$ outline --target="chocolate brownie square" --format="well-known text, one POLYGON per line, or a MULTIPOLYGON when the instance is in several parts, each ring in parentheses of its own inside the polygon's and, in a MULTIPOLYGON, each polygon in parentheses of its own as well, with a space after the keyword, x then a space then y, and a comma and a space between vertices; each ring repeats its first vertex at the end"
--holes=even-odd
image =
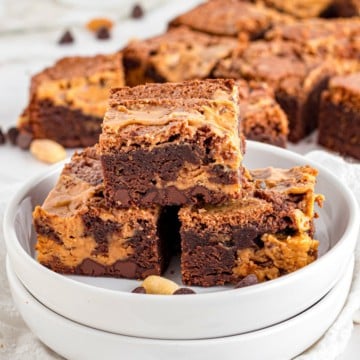
POLYGON ((134 86, 151 82, 163 83, 164 82, 178 82, 186 80, 208 78, 219 60, 228 56, 232 50, 238 46, 238 41, 235 39, 209 35, 190 30, 185 27, 179 27, 159 36, 140 41, 132 41, 127 45, 123 51, 123 60, 127 86, 134 86))
POLYGON ((30 132, 34 138, 46 138, 51 139, 67 147, 89 146, 96 143, 100 134, 102 120, 105 113, 110 87, 124 86, 124 78, 122 66, 121 53, 111 55, 99 55, 91 57, 70 57, 61 59, 52 66, 44 70, 33 77, 31 83, 29 105, 19 119, 18 126, 21 132, 30 132))
POLYGON ((293 18, 288 15, 282 14, 274 10, 265 7, 260 4, 252 4, 244 1, 236 0, 212 0, 203 3, 191 10, 177 17, 170 22, 170 27, 185 25, 191 29, 214 35, 229 36, 241 38, 243 40, 254 40, 262 37, 267 30, 271 28, 276 24, 280 24, 292 22, 293 18))
POLYGON ((233 80, 205 80, 180 83, 152 84, 137 87, 112 90, 109 107, 104 119, 103 128, 100 138, 101 159, 103 168, 107 199, 113 206, 127 207, 133 204, 140 206, 147 206, 154 203, 161 205, 180 205, 192 203, 221 203, 240 194, 241 186, 241 163, 243 151, 240 123, 238 88, 233 80))
POLYGON ((358 0, 334 0, 333 3, 334 11, 337 16, 342 17, 348 17, 359 16, 360 14, 360 1, 358 0))
POLYGON ((288 117, 289 123, 289 140, 297 142, 310 133, 317 125, 318 112, 321 92, 326 88, 329 77, 335 74, 345 72, 353 68, 346 62, 301 54, 301 46, 295 43, 278 40, 270 42, 264 41, 257 41, 252 43, 242 53, 220 62, 214 72, 216 77, 252 80, 265 82, 274 90, 276 99, 288 117))
POLYGON ((70 163, 65 166, 57 183, 42 205, 35 208, 33 215, 37 238, 36 248, 38 261, 45 266, 59 273, 95 276, 105 276, 131 278, 144 278, 151 274, 161 275, 168 261, 168 255, 161 225, 163 221, 164 212, 157 206, 153 206, 146 209, 132 208, 126 210, 112 209, 107 206, 103 194, 103 183, 100 159, 95 148, 88 148, 84 152, 75 154, 70 163))
POLYGON ((228 283, 235 283, 251 274, 255 274, 259 282, 269 280, 294 271, 314 261, 317 257, 318 241, 313 239, 314 229, 314 202, 322 203, 323 197, 314 193, 317 170, 306 166, 289 169, 279 169, 269 168, 250 171, 245 193, 242 199, 221 206, 187 207, 180 208, 179 215, 181 226, 181 242, 182 252, 181 257, 182 279, 186 285, 208 286, 221 285, 228 283))
POLYGON ((289 1, 279 0, 262 0, 258 2, 261 2, 267 6, 301 19, 302 18, 325 17, 334 15, 333 0, 293 0, 289 1))
POLYGON ((244 135, 247 139, 266 143, 282 147, 286 147, 288 131, 288 121, 287 117, 275 99, 274 93, 271 88, 264 83, 252 81, 238 80, 240 109, 242 120, 242 126, 244 135))
POLYGON ((322 94, 319 119, 319 126, 318 141, 321 145, 345 155, 351 156, 360 160, 360 72, 346 76, 338 76, 331 79, 329 85, 329 89, 322 94))
POLYGON ((360 18, 352 18, 350 19, 309 19, 296 22, 289 24, 280 25, 276 26, 266 34, 266 38, 270 41, 278 40, 282 40, 294 43, 300 46, 301 53, 307 53, 321 57, 332 56, 349 59, 360 60, 360 43, 359 39, 360 35, 360 18))

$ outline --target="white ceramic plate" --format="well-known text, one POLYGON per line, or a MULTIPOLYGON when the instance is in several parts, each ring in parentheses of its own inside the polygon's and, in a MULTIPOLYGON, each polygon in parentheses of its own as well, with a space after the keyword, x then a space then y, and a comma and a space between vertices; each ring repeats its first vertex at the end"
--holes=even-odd
POLYGON ((84 326, 69 320, 57 314, 41 304, 27 291, 13 271, 9 261, 7 261, 7 270, 11 291, 17 307, 28 326, 46 345, 69 360, 116 359, 178 360, 189 359, 203 360, 216 359, 228 360, 233 359, 260 360, 283 360, 292 358, 302 352, 319 339, 335 319, 343 306, 350 287, 354 263, 353 257, 348 264, 346 271, 333 289, 312 307, 299 315, 279 324, 260 330, 244 334, 213 339, 193 340, 165 340, 138 338, 109 333, 84 326))
POLYGON ((320 209, 316 237, 321 243, 320 251, 322 255, 318 260, 304 268, 275 280, 241 289, 218 288, 196 289, 199 294, 190 296, 168 296, 131 294, 131 290, 140 284, 136 281, 117 279, 62 276, 38 264, 34 258, 35 235, 31 225, 31 211, 34 205, 41 203, 54 184, 61 170, 62 165, 54 167, 46 174, 28 182, 9 204, 4 219, 4 232, 8 253, 15 272, 28 290, 42 303, 54 311, 70 319, 95 328, 125 335, 164 339, 194 339, 209 338, 230 335, 256 330, 283 321, 307 309, 327 293, 334 285, 345 268, 353 252, 357 236, 359 214, 356 203, 351 194, 334 176, 317 164, 299 155, 276 147, 248 141, 246 159, 246 164, 250 169, 269 166, 288 167, 304 164, 309 164, 320 169, 317 191, 324 194, 327 198, 324 209, 320 209))

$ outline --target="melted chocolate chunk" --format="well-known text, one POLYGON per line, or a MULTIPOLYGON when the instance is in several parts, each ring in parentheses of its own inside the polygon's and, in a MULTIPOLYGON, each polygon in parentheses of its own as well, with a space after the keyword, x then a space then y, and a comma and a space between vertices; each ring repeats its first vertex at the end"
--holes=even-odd
POLYGON ((16 145, 17 139, 19 134, 19 130, 15 127, 11 127, 8 131, 7 133, 7 137, 8 139, 12 145, 16 145))
POLYGON ((0 129, 0 145, 5 144, 6 140, 6 138, 3 132, 2 131, 1 127, 0 129))
POLYGON ((257 276, 254 274, 249 274, 241 280, 235 285, 235 288, 240 288, 249 286, 257 284, 258 282, 257 276))
POLYGON ((111 38, 110 32, 108 28, 106 27, 100 27, 96 34, 96 38, 100 40, 106 40, 111 38))
POLYGON ((33 135, 27 132, 20 132, 16 140, 16 144, 22 149, 24 150, 28 150, 33 139, 33 135))
POLYGON ((142 7, 138 4, 135 4, 133 8, 131 13, 131 17, 135 19, 138 19, 143 17, 144 16, 144 12, 142 7))
POLYGON ((142 294, 146 294, 146 291, 144 287, 140 286, 138 287, 136 287, 133 291, 132 289, 132 293, 142 294))
POLYGON ((181 295, 196 294, 196 292, 189 288, 180 288, 176 290, 173 294, 174 295, 181 295))
POLYGON ((74 38, 72 34, 69 30, 66 30, 63 34, 58 41, 58 44, 62 45, 69 44, 73 43, 74 42, 74 38))

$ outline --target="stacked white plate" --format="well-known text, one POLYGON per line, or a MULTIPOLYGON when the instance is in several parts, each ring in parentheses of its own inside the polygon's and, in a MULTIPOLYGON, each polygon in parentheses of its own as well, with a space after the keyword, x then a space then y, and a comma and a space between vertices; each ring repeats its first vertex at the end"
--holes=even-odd
MULTIPOLYGON (((289 167, 308 164, 320 170, 316 191, 326 196, 325 208, 317 209, 320 217, 316 222, 316 238, 320 240, 320 256, 318 260, 302 269, 278 279, 244 288, 236 289, 230 287, 194 288, 197 294, 189 296, 167 296, 134 294, 130 291, 140 284, 134 280, 64 276, 51 271, 36 262, 34 249, 35 239, 31 215, 33 207, 42 202, 56 181, 62 168, 63 164, 54 167, 46 174, 32 180, 22 188, 9 205, 4 218, 4 231, 8 255, 7 272, 14 299, 24 319, 32 330, 44 343, 68 359, 118 359, 123 356, 127 359, 230 359, 289 359, 302 352, 319 339, 340 312, 350 287, 353 267, 353 253, 357 237, 359 212, 356 202, 347 188, 333 175, 319 165, 301 156, 285 150, 260 143, 248 142, 245 165, 249 168, 273 167, 289 167)), ((179 267, 175 260, 165 276, 180 283, 179 267)))

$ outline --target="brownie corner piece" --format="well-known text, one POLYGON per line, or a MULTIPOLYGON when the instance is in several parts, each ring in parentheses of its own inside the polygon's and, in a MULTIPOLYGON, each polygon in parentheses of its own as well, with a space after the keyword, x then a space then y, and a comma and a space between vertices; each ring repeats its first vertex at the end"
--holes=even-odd
POLYGON ((330 81, 328 89, 322 94, 319 118, 318 143, 323 146, 339 153, 360 159, 360 84, 360 73, 333 77, 330 81))
POLYGON ((103 166, 105 186, 105 195, 110 203, 116 206, 125 207, 132 205, 145 206, 155 203, 161 205, 180 205, 190 203, 221 203, 240 194, 241 184, 240 167, 242 159, 242 143, 240 125, 238 99, 238 88, 233 80, 198 80, 181 83, 151 84, 130 88, 113 90, 109 109, 104 118, 103 131, 100 137, 101 160, 103 166))
POLYGON ((101 125, 107 103, 109 88, 124 85, 124 77, 122 65, 122 54, 119 52, 114 54, 82 57, 76 56, 62 58, 53 65, 45 69, 32 77, 28 104, 25 114, 20 117, 18 125, 20 129, 24 129, 31 132, 34 138, 47 138, 55 141, 66 147, 84 147, 94 145, 98 140, 101 129, 101 125))
POLYGON ((314 201, 321 202, 322 197, 314 193, 317 171, 309 167, 297 167, 290 169, 279 169, 269 168, 250 171, 246 192, 242 199, 219 206, 207 206, 202 208, 191 206, 182 207, 179 213, 181 225, 181 244, 182 248, 181 261, 183 282, 187 285, 207 286, 222 285, 228 283, 235 283, 251 274, 255 274, 259 282, 269 280, 294 271, 314 261, 317 257, 318 241, 313 239, 314 231, 314 201))
POLYGON ((103 185, 100 161, 96 150, 92 148, 74 155, 70 163, 65 166, 54 188, 49 194, 42 205, 37 205, 33 213, 33 219, 37 237, 36 249, 38 261, 45 266, 59 273, 92 276, 107 276, 140 279, 152 274, 161 275, 169 260, 165 242, 159 229, 162 215, 161 209, 157 206, 141 209, 135 207, 124 210, 115 210, 107 207, 103 194, 103 185))

